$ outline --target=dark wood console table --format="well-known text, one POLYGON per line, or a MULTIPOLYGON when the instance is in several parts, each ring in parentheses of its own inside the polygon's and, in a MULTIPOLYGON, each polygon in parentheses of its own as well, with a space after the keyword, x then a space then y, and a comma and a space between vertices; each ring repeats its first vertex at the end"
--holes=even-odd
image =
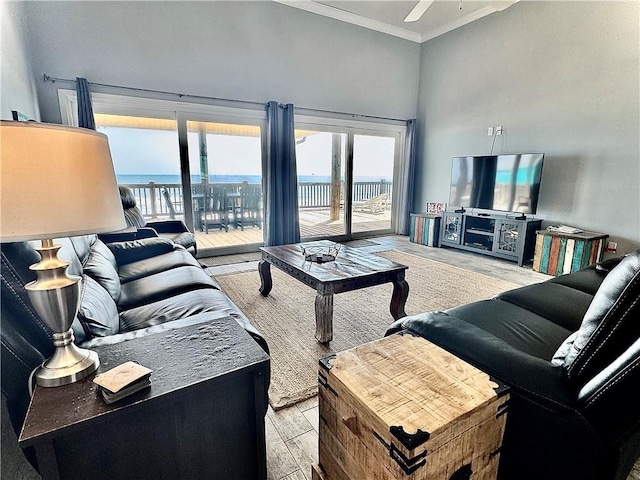
POLYGON ((96 348, 101 362, 100 371, 105 371, 128 360, 136 361, 152 369, 151 387, 111 405, 104 403, 92 381, 94 375, 69 385, 53 388, 36 387, 19 439, 20 447, 34 446, 43 479, 190 479, 266 479, 266 458, 264 416, 266 409, 265 385, 269 372, 270 358, 234 319, 223 318, 96 348))
POLYGON ((320 241, 269 247, 261 247, 262 257, 258 267, 261 280, 260 293, 267 297, 273 285, 269 265, 273 265, 317 291, 315 303, 316 327, 315 338, 322 343, 330 342, 333 337, 333 295, 340 293, 387 283, 393 283, 393 291, 389 311, 395 320, 406 315, 404 309, 409 291, 409 286, 405 279, 406 266, 358 249, 342 246, 335 261, 320 263, 306 261, 302 252, 302 248, 317 247, 326 248, 335 245, 333 241, 320 241))

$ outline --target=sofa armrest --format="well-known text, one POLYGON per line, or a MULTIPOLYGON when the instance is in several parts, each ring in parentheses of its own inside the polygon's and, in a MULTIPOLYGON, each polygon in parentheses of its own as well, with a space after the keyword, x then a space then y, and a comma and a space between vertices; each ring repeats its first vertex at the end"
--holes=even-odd
POLYGON ((183 233, 189 231, 183 221, 179 220, 161 220, 159 221, 147 222, 147 226, 153 228, 156 232, 161 233, 183 233))
POLYGON ((165 238, 157 237, 128 241, 111 243, 107 245, 114 255, 118 265, 122 265, 164 254, 172 251, 179 247, 170 240, 165 238))
POLYGON ((638 339, 621 355, 584 385, 578 393, 578 403, 589 421, 612 442, 622 441, 628 435, 640 432, 640 415, 638 407, 637 387, 640 383, 640 339, 638 339))
POLYGON ((158 233, 155 229, 148 227, 142 227, 137 229, 137 239, 152 238, 158 237, 158 233))
POLYGON ((122 231, 108 233, 98 234, 98 238, 106 244, 110 243, 131 241, 139 239, 159 237, 157 233, 153 228, 144 227, 137 229, 133 226, 122 231))
POLYGON ((503 340, 465 321, 445 312, 429 312, 405 318, 391 325, 388 334, 392 333, 401 327, 430 341, 505 383, 522 396, 543 404, 552 409, 575 409, 573 397, 569 392, 567 383, 563 377, 561 368, 555 367, 547 360, 530 355, 515 348, 503 340))

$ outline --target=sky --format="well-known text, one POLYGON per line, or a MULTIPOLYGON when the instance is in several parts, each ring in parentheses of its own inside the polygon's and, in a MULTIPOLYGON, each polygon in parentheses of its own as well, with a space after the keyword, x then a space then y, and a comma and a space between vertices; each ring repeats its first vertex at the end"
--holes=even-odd
MULTIPOLYGON (((178 131, 150 130, 116 127, 98 127, 99 131, 108 135, 111 152, 117 174, 149 174, 180 175, 178 140, 178 131)), ((261 138, 255 137, 207 134, 207 145, 210 175, 261 175, 261 138)), ((391 179, 393 172, 394 139, 390 138, 356 135, 354 142, 354 177, 377 177, 391 179)), ((318 132, 297 145, 297 168, 299 176, 330 176, 332 135, 328 133, 318 132)), ((189 159, 191 175, 200 174, 200 165, 198 137, 196 132, 188 134, 189 159)))

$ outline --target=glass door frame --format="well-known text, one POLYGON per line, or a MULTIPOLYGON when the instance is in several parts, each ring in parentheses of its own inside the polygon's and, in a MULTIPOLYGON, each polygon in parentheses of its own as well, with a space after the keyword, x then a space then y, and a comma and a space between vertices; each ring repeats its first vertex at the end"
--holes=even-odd
MULTIPOLYGON (((225 101, 223 105, 215 103, 195 103, 154 98, 125 95, 113 93, 92 92, 94 111, 107 114, 142 117, 148 117, 175 120, 177 122, 180 172, 184 199, 184 222, 190 230, 194 231, 193 207, 187 139, 187 121, 198 121, 240 124, 259 126, 261 130, 262 168, 264 170, 266 146, 266 112, 263 105, 250 102, 225 101)), ((62 123, 71 126, 78 126, 77 104, 77 94, 75 90, 58 89, 58 98, 62 123)), ((238 253, 256 250, 254 245, 247 246, 231 247, 227 249, 215 249, 216 254, 238 253)), ((210 249, 199 250, 198 256, 205 256, 212 253, 210 249)))
MULTIPOLYGON (((328 237, 336 241, 346 241, 376 235, 390 234, 395 232, 398 219, 398 203, 400 196, 399 188, 404 159, 404 143, 406 132, 406 124, 395 124, 358 121, 354 120, 320 117, 304 115, 295 115, 295 129, 341 134, 346 134, 345 156, 344 219, 345 234, 328 237), (392 181, 393 188, 392 199, 391 225, 389 229, 352 233, 352 220, 354 149, 354 137, 357 135, 395 138, 393 174, 392 181)), ((308 237, 303 241, 311 241, 324 237, 308 237)))
MULTIPOLYGON (((180 161, 185 209, 185 220, 190 228, 195 229, 193 214, 193 206, 191 176, 189 161, 188 134, 187 122, 226 123, 238 125, 244 125, 259 126, 261 134, 261 170, 263 176, 266 139, 266 111, 244 110, 233 108, 218 107, 205 113, 200 109, 185 109, 177 112, 178 134, 180 161)), ((203 248, 198 250, 205 256, 215 250, 216 254, 242 253, 255 250, 255 244, 248 244, 231 247, 211 249, 203 248)))

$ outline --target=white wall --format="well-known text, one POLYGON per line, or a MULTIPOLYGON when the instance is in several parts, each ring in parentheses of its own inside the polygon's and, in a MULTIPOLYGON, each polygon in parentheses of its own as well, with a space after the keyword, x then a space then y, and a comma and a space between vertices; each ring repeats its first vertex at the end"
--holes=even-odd
POLYGON ((0 36, 0 57, 1 61, 0 72, 0 119, 7 120, 12 120, 12 110, 16 110, 31 119, 40 120, 40 114, 36 94, 34 77, 31 71, 24 36, 25 27, 24 4, 20 2, 14 2, 0 1, 0 17, 1 21, 0 36))
MULTIPOLYGON (((260 102, 275 100, 305 107, 407 119, 416 115, 420 45, 404 40, 268 1, 212 2, 27 2, 35 72, 63 78, 82 76, 93 82, 260 102)), ((56 91, 69 85, 37 83, 43 120, 60 121, 56 91)))
POLYGON ((494 153, 544 152, 545 158, 538 213, 547 223, 562 223, 609 234, 619 245, 619 254, 640 247, 640 134, 639 31, 640 15, 638 2, 532 2, 526 1, 422 44, 418 115, 420 145, 416 209, 423 209, 426 201, 448 201, 451 156, 490 153, 492 138, 487 136, 487 126, 503 125, 505 134, 497 138, 494 153))

